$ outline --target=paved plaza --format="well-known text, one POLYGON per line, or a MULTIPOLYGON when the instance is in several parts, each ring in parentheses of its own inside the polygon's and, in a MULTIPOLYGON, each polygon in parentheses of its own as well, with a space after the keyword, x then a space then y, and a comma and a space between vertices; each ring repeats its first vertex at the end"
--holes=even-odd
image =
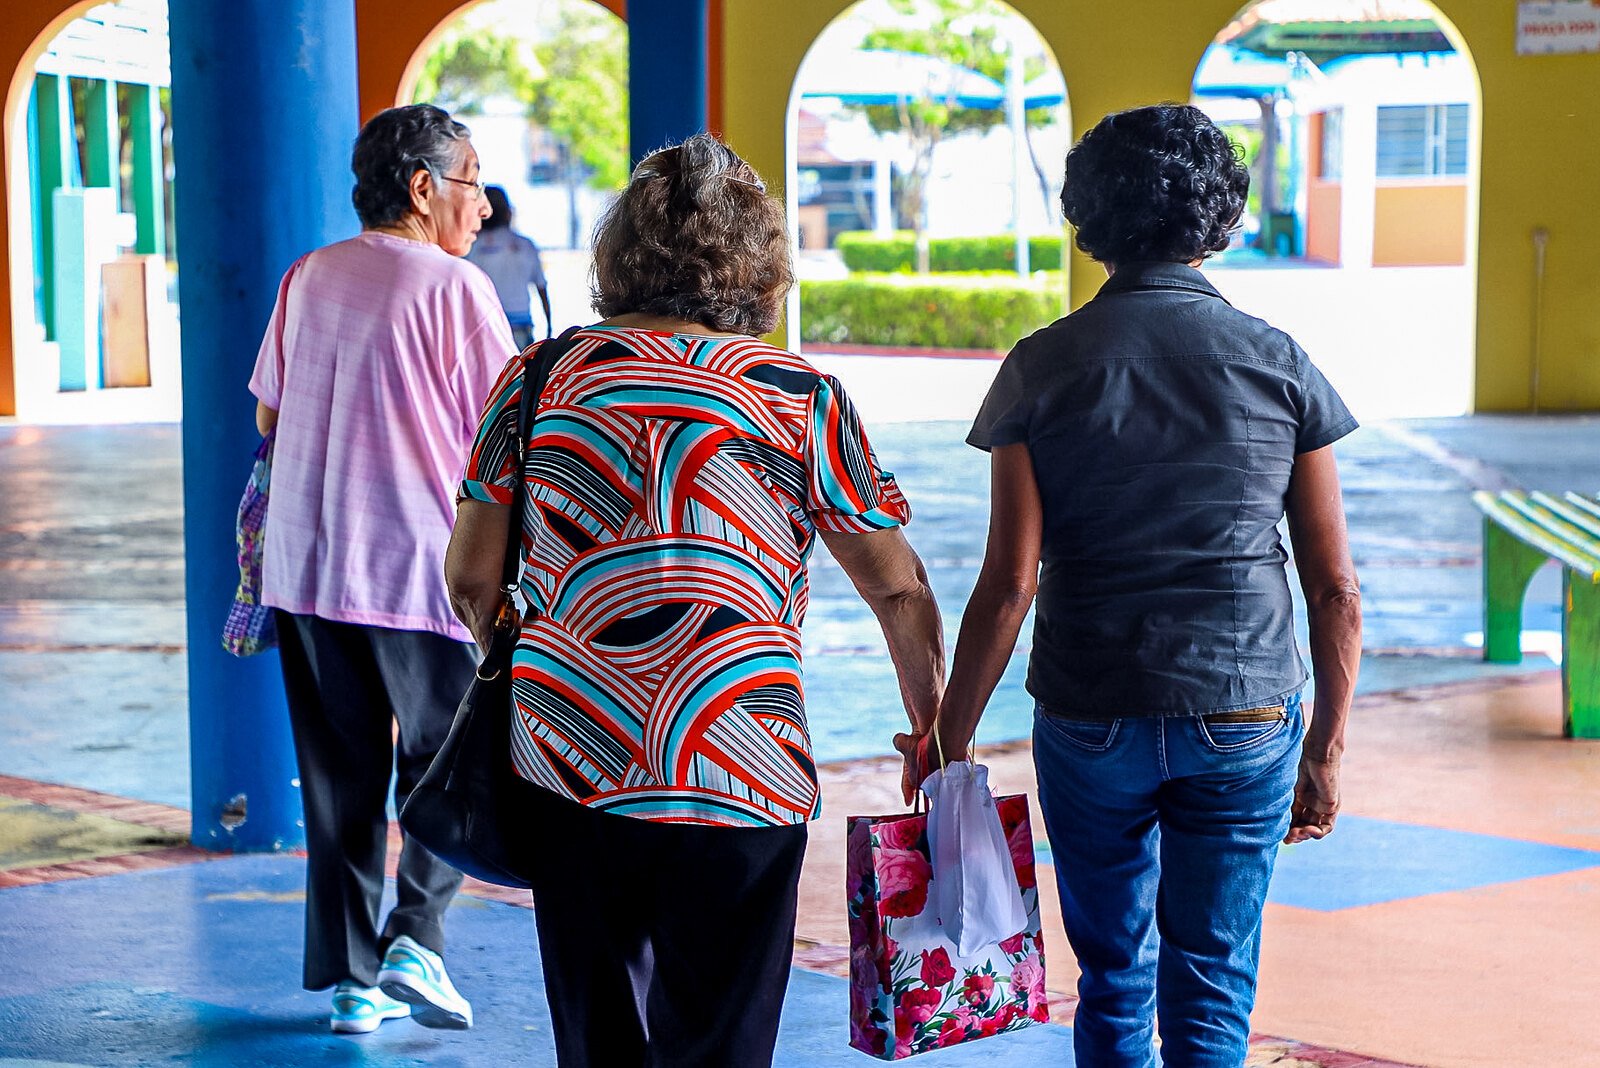
MULTIPOLYGON (((323 997, 297 989, 303 861, 293 856, 211 860, 184 845, 188 788, 179 429, 154 426, 0 428, 0 889, 0 1049, 0 1064, 417 1064, 550 1063, 533 927, 516 896, 477 887, 452 912, 452 970, 479 1010, 480 1027, 465 1036, 441 1036, 403 1023, 356 1042, 325 1034, 323 997)), ((1481 662, 1479 519, 1468 498, 1472 488, 1600 489, 1600 418, 1481 417, 1372 423, 1339 445, 1352 537, 1365 591, 1366 651, 1347 764, 1346 815, 1332 839, 1285 850, 1269 906, 1253 1065, 1563 1065, 1600 1063, 1591 994, 1600 936, 1590 919, 1600 888, 1600 745, 1560 738, 1558 575, 1542 572, 1529 593, 1525 663, 1493 666, 1481 662)), ((810 711, 827 803, 807 860, 795 971, 779 1055, 782 1065, 865 1063, 844 1044, 843 816, 899 808, 887 740, 905 723, 878 629, 840 571, 819 551, 805 641, 810 711)), ((916 513, 908 534, 928 565, 952 637, 981 559, 987 520, 986 458, 961 444, 964 411, 980 397, 988 362, 830 357, 821 361, 857 394, 884 462, 897 473, 916 513), (907 385, 946 398, 945 419, 918 421, 906 408, 907 385)), ((930 1066, 1035 1059, 1068 1065, 1075 972, 1051 895, 1044 895, 1054 1026, 929 1057, 930 1066)), ((978 741, 1000 789, 1033 791, 1022 648, 989 710, 978 741)), ((1051 854, 1040 836, 1046 886, 1051 854)))

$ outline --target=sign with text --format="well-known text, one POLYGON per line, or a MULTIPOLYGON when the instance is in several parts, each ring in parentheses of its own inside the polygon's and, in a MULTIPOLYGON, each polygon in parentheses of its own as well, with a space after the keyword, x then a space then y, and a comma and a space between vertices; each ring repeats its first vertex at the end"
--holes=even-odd
POLYGON ((1600 53, 1600 4, 1589 0, 1524 0, 1518 4, 1517 52, 1521 55, 1535 55, 1585 53, 1600 53))

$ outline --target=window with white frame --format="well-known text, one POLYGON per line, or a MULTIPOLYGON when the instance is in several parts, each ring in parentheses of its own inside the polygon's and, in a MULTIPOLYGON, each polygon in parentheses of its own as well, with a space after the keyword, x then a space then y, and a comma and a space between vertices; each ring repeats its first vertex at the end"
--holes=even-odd
POLYGON ((1377 178, 1466 176, 1468 160, 1469 112, 1466 104, 1383 106, 1378 108, 1377 155, 1377 178))

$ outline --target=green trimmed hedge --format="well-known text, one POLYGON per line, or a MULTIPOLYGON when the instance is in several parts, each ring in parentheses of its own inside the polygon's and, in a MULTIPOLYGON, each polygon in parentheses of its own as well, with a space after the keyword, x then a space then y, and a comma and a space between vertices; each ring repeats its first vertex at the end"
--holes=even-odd
MULTIPOLYGON (((981 271, 1015 270, 1015 240, 1007 234, 976 237, 934 238, 929 239, 930 272, 981 271)), ((915 270, 915 237, 910 231, 901 231, 886 239, 868 231, 845 231, 837 236, 835 245, 848 269, 853 272, 900 272, 915 270)), ((1062 240, 1060 235, 1029 237, 1029 266, 1032 271, 1061 270, 1062 240)))
POLYGON ((899 274, 859 274, 843 280, 809 280, 800 282, 801 330, 804 342, 992 350, 1007 350, 1020 339, 1063 315, 1063 278, 1058 272, 1024 280, 1005 274, 957 274, 940 277, 899 274))

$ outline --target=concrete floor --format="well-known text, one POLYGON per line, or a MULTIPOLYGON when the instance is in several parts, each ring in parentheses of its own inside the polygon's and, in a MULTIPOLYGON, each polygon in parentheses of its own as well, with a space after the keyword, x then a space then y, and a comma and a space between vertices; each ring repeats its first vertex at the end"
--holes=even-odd
MULTIPOLYGON (((0 1026, 0 1063, 144 1064, 155 1063, 549 1063, 531 925, 506 897, 464 899, 452 916, 452 965, 484 1022, 472 1035, 442 1038, 404 1023, 355 1043, 322 1032, 323 998, 297 991, 299 859, 241 858, 210 863, 175 842, 188 800, 177 428, 155 427, 0 429, 0 777, 0 839, 0 886, 0 1026)), ((1268 914, 1253 1064, 1487 1066, 1600 1064, 1589 977, 1600 950, 1600 926, 1587 921, 1600 890, 1600 747, 1559 738, 1559 682, 1547 657, 1504 668, 1478 660, 1480 556, 1473 487, 1600 490, 1600 419, 1482 417, 1373 425, 1340 445, 1352 535, 1366 591, 1368 648, 1347 767, 1347 821, 1330 841, 1286 850, 1268 914)), ((886 740, 903 720, 872 621, 832 562, 819 553, 806 638, 809 698, 827 800, 804 873, 797 973, 786 1015, 781 1064, 844 1063, 844 931, 839 901, 844 814, 898 809, 886 740)), ((961 423, 885 420, 873 437, 918 512, 909 534, 928 564, 952 633, 980 561, 987 512, 984 458, 960 445, 961 423)), ((1001 789, 1032 791, 1020 652, 979 736, 1001 789)), ((1067 1030, 1055 1027, 977 1045, 930 1060, 954 1065, 1036 1054, 1067 1064, 1067 1030)), ((1059 1022, 1070 1023, 1074 972, 1053 901, 1045 894, 1052 1003, 1059 1022)), ((1560 629, 1554 571, 1537 578, 1525 619, 1534 632, 1560 629)), ((842 368, 846 383, 872 405, 871 378, 893 379, 878 363, 857 358, 842 368)))
MULTIPOLYGON (((188 799, 179 449, 176 426, 0 428, 0 498, 8 502, 0 530, 0 686, 15 714, 0 713, 8 744, 0 750, 0 773, 74 783, 112 793, 182 806, 188 799), (118 456, 119 478, 103 477, 107 455, 118 456)), ((1550 489, 1585 488, 1600 468, 1600 418, 1479 418, 1382 424, 1359 431, 1339 446, 1354 548, 1365 591, 1367 649, 1360 689, 1371 692, 1549 668, 1550 659, 1537 651, 1517 666, 1484 665, 1473 647, 1481 627, 1478 517, 1468 498, 1470 489, 1501 484, 1550 489)), ((819 549, 813 569, 812 611, 805 631, 809 700, 818 759, 832 761, 883 754, 904 719, 877 626, 838 567, 819 549)), ((916 513, 908 534, 927 564, 952 637, 980 564, 987 520, 987 470, 984 455, 959 443, 964 427, 956 422, 890 422, 877 425, 872 435, 883 460, 899 477, 916 513)), ((1027 646, 1021 646, 983 724, 984 741, 1008 741, 1026 736, 1032 705, 1022 688, 1027 646)), ((1530 646, 1548 648, 1559 631, 1559 574, 1551 567, 1534 580, 1525 617, 1530 646)), ((885 360, 854 358, 846 377, 868 381, 885 360)))

